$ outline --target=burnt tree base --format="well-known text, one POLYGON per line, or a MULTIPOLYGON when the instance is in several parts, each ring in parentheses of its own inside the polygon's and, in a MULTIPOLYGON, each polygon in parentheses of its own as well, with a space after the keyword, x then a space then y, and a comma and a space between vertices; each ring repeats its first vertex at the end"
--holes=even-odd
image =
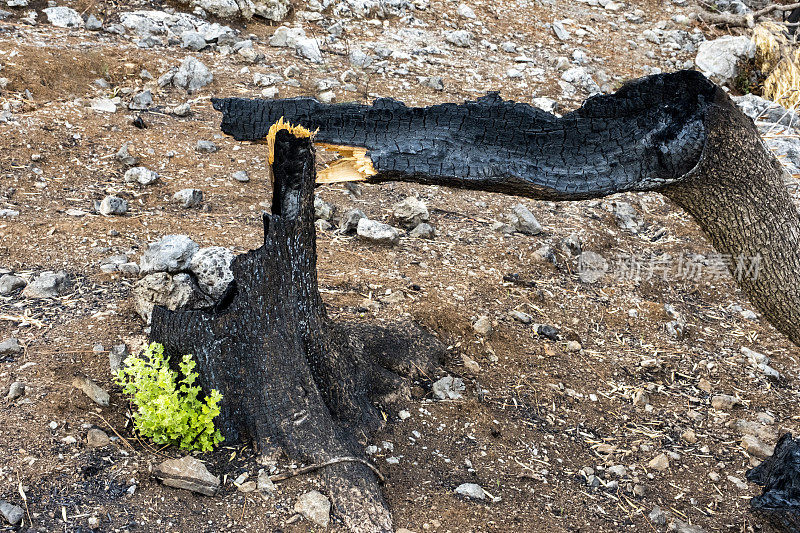
MULTIPOLYGON (((294 460, 319 464, 339 456, 363 457, 363 443, 357 441, 382 426, 383 419, 376 404, 388 407, 408 395, 408 379, 418 373, 431 373, 445 352, 434 337, 408 323, 387 327, 333 322, 328 318, 317 287, 313 194, 315 177, 314 151, 309 138, 297 137, 285 130, 278 130, 274 143, 272 214, 264 214, 264 245, 235 259, 232 265, 235 280, 214 308, 173 312, 158 306, 153 312, 151 340, 163 344, 169 357, 192 353, 197 360, 198 382, 206 390, 217 389, 224 395, 218 424, 227 442, 251 442, 260 454, 269 455, 280 449, 294 460)), ((337 516, 354 532, 392 532, 391 515, 381 495, 376 476, 365 463, 336 463, 321 470, 337 516)))

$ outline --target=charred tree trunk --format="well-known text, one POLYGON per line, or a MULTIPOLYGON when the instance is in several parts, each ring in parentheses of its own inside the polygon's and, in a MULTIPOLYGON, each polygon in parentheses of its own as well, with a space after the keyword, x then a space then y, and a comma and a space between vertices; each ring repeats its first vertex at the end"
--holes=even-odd
POLYGON ((240 140, 260 140, 270 125, 280 117, 317 131, 315 141, 364 149, 359 178, 373 182, 399 180, 500 192, 539 199, 568 200, 595 198, 626 191, 659 191, 693 215, 719 253, 730 259, 728 267, 749 299, 778 330, 800 346, 800 218, 785 188, 783 169, 761 140, 752 121, 740 112, 724 91, 695 71, 680 72, 643 78, 626 85, 615 94, 590 98, 581 108, 559 118, 526 104, 504 101, 494 94, 472 102, 413 109, 391 99, 378 99, 372 107, 354 104, 328 105, 306 98, 271 101, 234 99, 213 100, 215 108, 223 112, 222 130, 240 140), (761 258, 757 276, 737 269, 737 259, 761 258))
MULTIPOLYGON (((321 463, 336 457, 361 457, 363 448, 355 440, 356 428, 367 431, 378 427, 382 419, 373 403, 404 390, 404 382, 395 371, 409 373, 414 366, 430 372, 432 360, 443 352, 434 338, 408 325, 392 329, 333 323, 328 319, 317 285, 313 198, 315 182, 314 150, 309 138, 298 138, 283 129, 275 134, 273 171, 274 183, 272 213, 263 215, 264 245, 233 260, 234 281, 221 301, 213 309, 173 312, 158 306, 153 312, 151 339, 163 344, 168 356, 190 353, 196 357, 200 384, 206 390, 217 388, 224 396, 219 424, 227 441, 251 441, 263 455, 280 448, 297 461, 321 463)), ((353 532, 383 532, 392 530, 391 516, 381 496, 375 475, 364 463, 350 462, 324 467, 323 472, 337 514, 353 532)))

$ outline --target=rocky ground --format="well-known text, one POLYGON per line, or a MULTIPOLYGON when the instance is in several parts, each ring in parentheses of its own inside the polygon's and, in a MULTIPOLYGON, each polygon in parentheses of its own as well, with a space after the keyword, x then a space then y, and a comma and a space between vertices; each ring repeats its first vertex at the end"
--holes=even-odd
MULTIPOLYGON (((264 476, 297 468, 286 459, 260 466, 247 446, 225 444, 216 452, 198 455, 209 470, 202 483, 221 484, 214 497, 162 485, 165 470, 198 465, 156 466, 183 453, 136 439, 128 419, 128 404, 108 369, 145 343, 147 310, 154 301, 198 306, 217 294, 230 255, 257 247, 261 240, 260 211, 269 206, 270 190, 264 147, 222 137, 211 96, 287 97, 309 94, 327 102, 364 101, 387 95, 414 105, 473 99, 489 90, 557 112, 572 110, 591 94, 613 91, 631 77, 695 66, 735 86, 735 59, 753 54, 744 40, 715 40, 724 33, 696 22, 696 4, 642 0, 451 2, 420 0, 337 0, 234 2, 198 1, 189 6, 132 0, 118 3, 3 0, 0 18, 0 379, 0 514, 0 530, 65 531, 312 531, 341 528, 314 473, 271 485, 264 476), (168 235, 185 235, 175 247, 148 247, 168 235)), ((747 505, 759 489, 744 481, 746 470, 767 456, 780 433, 797 431, 799 351, 752 310, 723 264, 741 259, 747 276, 752 260, 716 255, 691 219, 658 194, 620 195, 602 200, 559 204, 426 186, 393 184, 320 187, 317 207, 320 284, 332 317, 376 322, 416 320, 448 343, 450 356, 441 374, 417 383, 404 410, 388 414, 388 427, 363 444, 387 480, 383 488, 397 527, 417 531, 772 531, 747 505)), ((792 174, 800 172, 795 116, 751 96, 741 101, 792 174)), ((787 186, 797 195, 797 179, 787 176, 787 186)), ((727 9, 748 9, 735 1, 727 9)))

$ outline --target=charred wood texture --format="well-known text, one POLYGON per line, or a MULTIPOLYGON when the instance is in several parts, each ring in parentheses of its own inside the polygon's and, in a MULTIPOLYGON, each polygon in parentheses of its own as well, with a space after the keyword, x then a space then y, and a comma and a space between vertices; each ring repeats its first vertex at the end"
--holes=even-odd
MULTIPOLYGON (((199 384, 206 390, 216 388, 224 395, 219 423, 227 442, 251 441, 261 454, 272 455, 278 448, 296 460, 319 464, 335 457, 364 455, 354 436, 378 427, 382 420, 373 402, 388 401, 408 390, 404 380, 395 371, 411 374, 412 368, 430 372, 432 360, 441 353, 441 348, 431 336, 411 326, 388 328, 332 323, 328 317, 317 286, 313 198, 315 180, 314 151, 309 138, 297 138, 282 129, 275 135, 273 172, 274 182, 272 213, 263 215, 264 243, 260 248, 236 257, 232 265, 235 281, 215 308, 174 312, 156 306, 152 321, 151 339, 164 344, 166 355, 193 354, 198 362, 199 384)), ((364 464, 349 461, 322 468, 337 516, 354 532, 391 532, 391 518, 372 471, 364 464)))
POLYGON ((791 433, 786 433, 779 440, 772 455, 756 467, 747 472, 747 479, 763 487, 762 494, 751 499, 751 506, 778 527, 788 532, 800 532, 800 439, 793 439, 791 433))
POLYGON ((502 100, 494 93, 475 102, 412 108, 390 99, 379 99, 371 106, 353 104, 327 105, 308 98, 277 100, 214 99, 214 108, 223 112, 222 130, 240 140, 259 140, 279 117, 317 131, 315 141, 366 148, 376 174, 366 178, 371 182, 394 180, 468 188, 550 200, 577 200, 630 191, 660 191, 695 217, 717 251, 729 260, 728 267, 749 299, 777 329, 800 346, 800 218, 784 185, 784 170, 760 139, 752 120, 741 113, 724 91, 693 70, 647 77, 627 84, 614 94, 589 98, 582 107, 559 118, 531 106, 502 100), (757 276, 738 270, 737 259, 761 258, 757 276))

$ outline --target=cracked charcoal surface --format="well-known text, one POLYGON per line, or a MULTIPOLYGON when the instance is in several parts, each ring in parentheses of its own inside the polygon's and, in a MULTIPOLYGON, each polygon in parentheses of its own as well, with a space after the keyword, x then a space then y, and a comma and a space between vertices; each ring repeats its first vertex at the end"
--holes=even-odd
POLYGON ((392 99, 380 98, 371 106, 354 104, 328 105, 307 97, 281 100, 213 99, 214 108, 223 112, 222 130, 238 140, 257 140, 263 138, 271 125, 281 117, 317 131, 315 141, 366 147, 379 175, 373 181, 397 179, 440 184, 552 199, 579 199, 626 191, 647 190, 675 181, 694 167, 701 155, 707 138, 703 118, 717 88, 700 74, 690 70, 670 74, 652 76, 631 82, 612 95, 589 98, 580 109, 558 118, 528 104, 502 100, 496 93, 459 105, 450 103, 415 109, 392 99))

